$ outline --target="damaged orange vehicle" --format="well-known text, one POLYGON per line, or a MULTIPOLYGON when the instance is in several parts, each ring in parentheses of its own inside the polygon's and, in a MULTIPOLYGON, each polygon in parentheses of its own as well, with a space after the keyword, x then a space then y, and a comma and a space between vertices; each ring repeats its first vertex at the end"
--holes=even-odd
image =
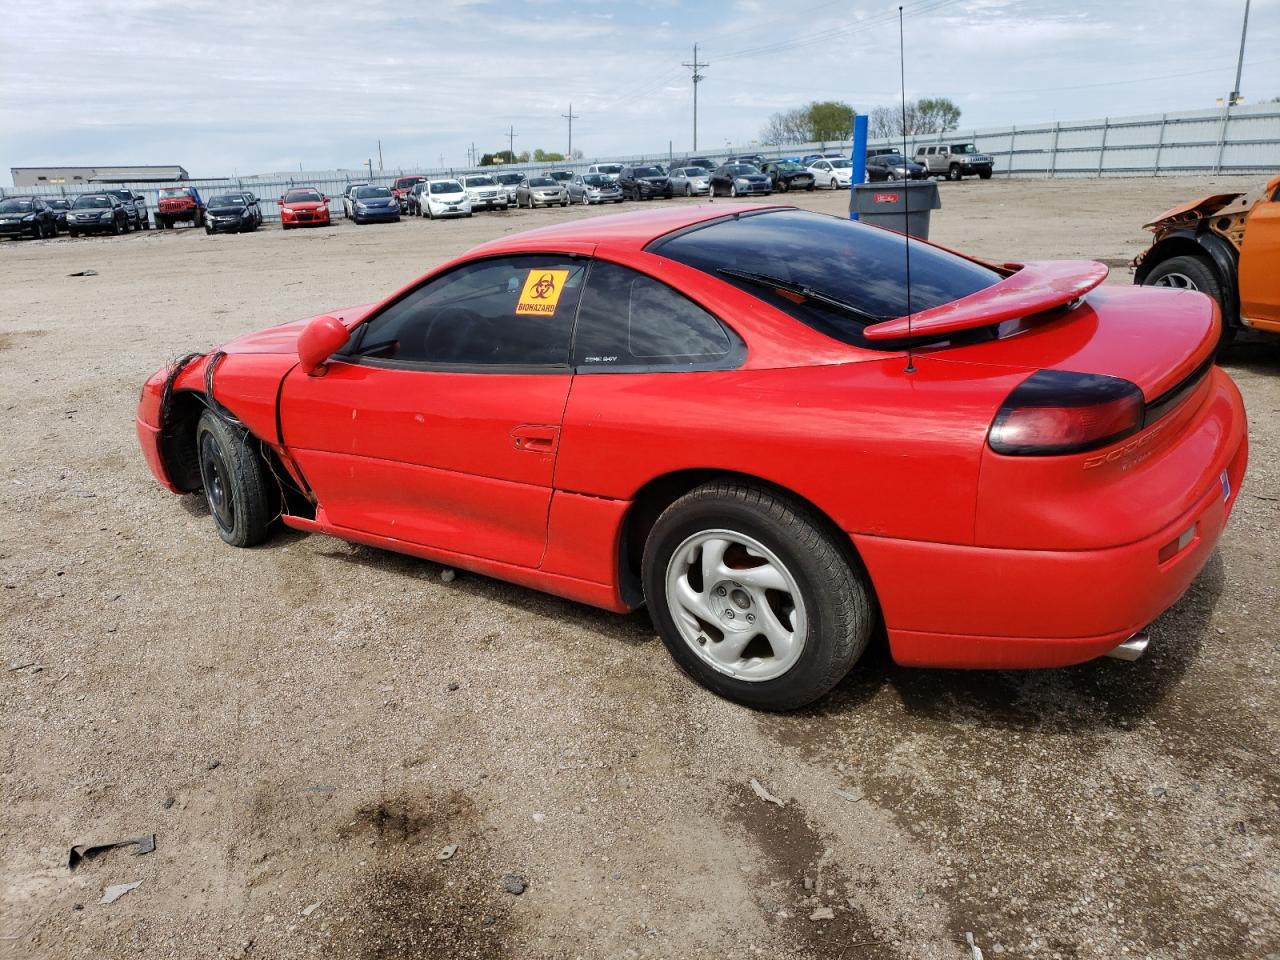
POLYGON ((1155 242, 1134 260, 1136 284, 1198 290, 1210 295, 1219 305, 1222 318, 1220 346, 1226 345, 1242 327, 1280 334, 1280 176, 1275 176, 1264 187, 1248 193, 1215 194, 1174 207, 1143 226, 1155 234, 1155 242))

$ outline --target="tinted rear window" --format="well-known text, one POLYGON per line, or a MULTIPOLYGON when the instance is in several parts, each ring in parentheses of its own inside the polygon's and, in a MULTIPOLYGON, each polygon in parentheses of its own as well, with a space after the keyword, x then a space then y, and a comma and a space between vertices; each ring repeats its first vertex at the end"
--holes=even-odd
MULTIPOLYGON (((902 235, 839 218, 794 209, 724 219, 653 242, 650 250, 703 271, 732 284, 836 340, 867 347, 861 332, 867 322, 810 298, 797 303, 795 295, 784 296, 774 289, 724 274, 722 268, 763 275, 806 287, 879 319, 897 318, 908 313, 905 278, 905 243, 902 235)), ((911 247, 911 312, 919 312, 972 294, 999 282, 1001 274, 958 256, 912 240, 911 247)))

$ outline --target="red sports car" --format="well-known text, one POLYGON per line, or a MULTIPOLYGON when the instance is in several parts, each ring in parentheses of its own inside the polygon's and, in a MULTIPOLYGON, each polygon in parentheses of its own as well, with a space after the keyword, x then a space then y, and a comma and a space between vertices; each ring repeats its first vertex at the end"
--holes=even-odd
POLYGON ((326 226, 330 224, 329 198, 315 188, 291 188, 277 203, 281 208, 281 216, 282 228, 286 230, 299 226, 326 226))
POLYGON ((150 470, 172 492, 204 491, 222 540, 243 547, 264 541, 274 522, 447 563, 619 612, 646 605, 677 664, 716 693, 759 708, 796 708, 828 692, 855 664, 881 620, 895 660, 919 666, 1011 668, 1062 666, 1109 654, 1133 660, 1146 644, 1143 628, 1179 598, 1210 555, 1238 494, 1248 455, 1241 395, 1212 359, 1220 322, 1213 301, 1197 292, 1100 285, 1107 268, 1092 262, 985 263, 923 242, 910 242, 910 290, 902 235, 789 207, 715 204, 582 220, 494 240, 435 270, 381 302, 266 329, 164 367, 144 385, 136 426, 150 470))

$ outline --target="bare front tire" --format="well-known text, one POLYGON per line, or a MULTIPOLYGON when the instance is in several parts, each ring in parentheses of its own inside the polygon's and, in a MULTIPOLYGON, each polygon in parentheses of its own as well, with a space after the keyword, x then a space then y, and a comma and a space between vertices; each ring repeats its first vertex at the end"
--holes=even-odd
POLYGON ((653 620, 668 650, 684 671, 718 695, 753 708, 787 710, 804 706, 830 691, 848 672, 866 648, 875 619, 871 587, 856 558, 806 505, 782 493, 745 483, 722 481, 705 484, 676 501, 659 517, 644 547, 643 586, 653 620))
POLYGON ((196 432, 196 446, 202 484, 219 535, 224 542, 239 547, 253 546, 265 540, 276 513, 274 499, 266 477, 266 466, 258 450, 257 441, 243 428, 234 427, 209 409, 201 415, 196 432))
POLYGON ((1208 295, 1218 304, 1221 316, 1221 328, 1218 347, 1223 348, 1232 341, 1238 329, 1227 315, 1223 285, 1216 270, 1208 260, 1194 255, 1180 255, 1162 261, 1147 274, 1142 285, 1178 289, 1199 291, 1208 295))

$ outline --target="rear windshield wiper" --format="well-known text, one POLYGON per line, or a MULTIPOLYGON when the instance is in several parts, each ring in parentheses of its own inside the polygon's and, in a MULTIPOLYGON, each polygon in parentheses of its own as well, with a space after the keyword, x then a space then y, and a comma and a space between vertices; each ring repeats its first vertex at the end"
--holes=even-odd
POLYGON ((717 272, 736 279, 762 287, 771 288, 783 293, 819 302, 861 320, 865 323, 878 323, 885 319, 862 310, 850 304, 817 291, 803 284, 763 274, 728 268, 719 268, 717 272))

